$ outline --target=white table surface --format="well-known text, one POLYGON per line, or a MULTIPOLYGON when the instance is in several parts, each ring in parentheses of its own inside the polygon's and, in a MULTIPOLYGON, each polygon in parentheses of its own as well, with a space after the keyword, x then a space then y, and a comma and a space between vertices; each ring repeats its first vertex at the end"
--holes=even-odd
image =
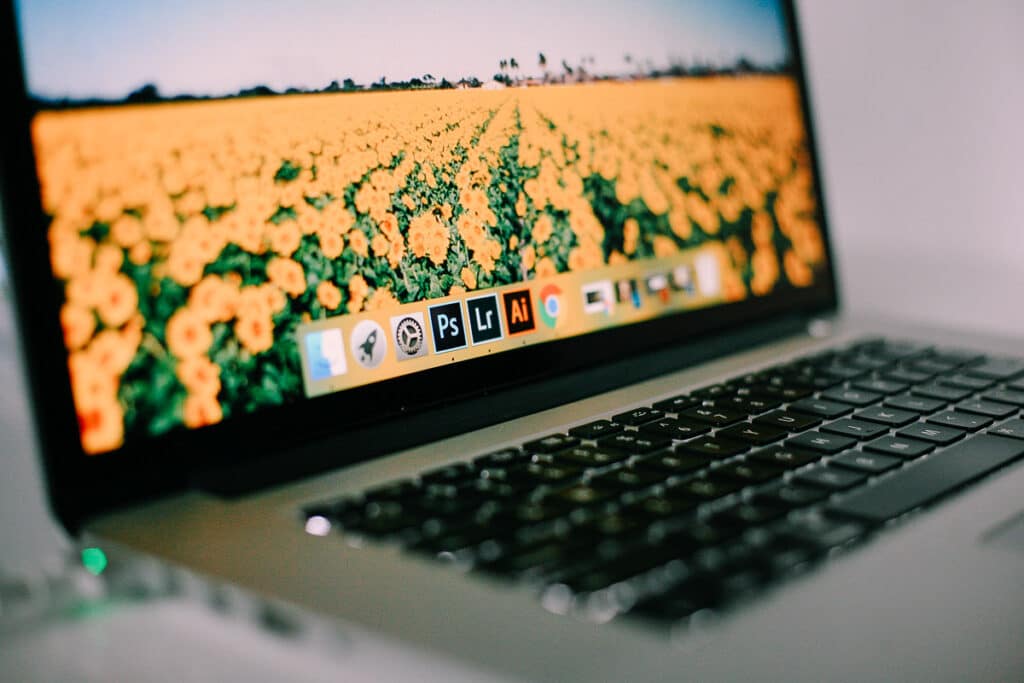
MULTIPOLYGON (((1024 5, 1013 0, 962 3, 858 1, 800 2, 805 46, 844 304, 850 312, 879 314, 946 326, 958 325, 1024 340, 1024 309, 1017 298, 1024 294, 1024 132, 1024 93, 1020 74, 1024 72, 1024 5)), ((227 618, 192 600, 159 599, 141 604, 118 604, 87 619, 63 620, 0 641, 0 680, 228 680, 403 679, 415 674, 419 680, 473 680, 480 675, 373 638, 345 636, 332 648, 279 639, 243 620, 227 618), (180 677, 174 651, 192 652, 191 664, 180 677)), ((6 296, 0 299, 0 382, 6 397, 0 404, 0 549, 0 577, 57 572, 69 543, 47 513, 30 436, 22 382, 13 351, 14 336, 6 296)))

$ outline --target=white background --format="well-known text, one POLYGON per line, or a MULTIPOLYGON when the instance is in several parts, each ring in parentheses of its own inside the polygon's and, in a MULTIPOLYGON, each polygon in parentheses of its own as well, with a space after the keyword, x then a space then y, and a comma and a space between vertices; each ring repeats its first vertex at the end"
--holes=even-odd
POLYGON ((799 2, 834 244, 845 302, 853 312, 870 311, 908 319, 959 325, 1024 338, 1024 217, 1024 4, 1017 0, 980 0, 975 2, 866 0, 829 2, 799 2))
MULTIPOLYGON (((859 0, 852 2, 801 2, 803 32, 833 237, 845 303, 852 312, 875 313, 950 326, 955 325, 1024 338, 1024 131, 1024 3, 1009 0, 965 2, 859 0)), ((46 515, 36 462, 28 445, 26 407, 21 400, 11 346, 11 324, 7 310, 0 310, 0 380, 6 396, 0 407, 0 571, 25 570, 53 557, 60 537, 46 515)), ((70 655, 77 648, 87 652, 89 639, 71 632, 60 645, 70 655)), ((117 670, 98 674, 96 680, 119 678, 117 670)))

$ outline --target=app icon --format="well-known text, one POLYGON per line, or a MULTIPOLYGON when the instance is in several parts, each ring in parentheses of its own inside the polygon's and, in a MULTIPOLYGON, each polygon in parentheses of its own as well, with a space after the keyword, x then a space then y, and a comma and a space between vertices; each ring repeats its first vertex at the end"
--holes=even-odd
POLYGON ((534 331, 536 327, 535 319, 533 314, 532 299, 529 288, 502 293, 508 333, 512 335, 534 331))
POLYGON ((562 306, 561 299, 561 291, 555 284, 548 284, 541 289, 539 295, 539 304, 538 311, 541 319, 547 327, 555 328, 562 306))
POLYGON ((364 367, 372 369, 380 365, 384 358, 387 347, 387 341, 385 333, 380 324, 373 320, 361 320, 352 331, 350 339, 351 352, 358 363, 364 367))
POLYGON ((336 329, 308 332, 305 337, 309 376, 312 381, 327 379, 344 374, 347 370, 344 345, 341 330, 336 329))
POLYGON ((472 341, 474 345, 500 340, 503 336, 499 310, 498 298, 496 294, 490 294, 466 300, 467 313, 472 341))
POLYGON ((391 317, 390 321, 392 332, 392 338, 395 344, 397 359, 402 361, 427 355, 426 337, 423 314, 419 312, 391 317))
POLYGON ((671 281, 672 288, 690 295, 696 294, 696 287, 695 276, 691 265, 681 265, 676 267, 672 270, 671 281))
POLYGON ((662 273, 650 275, 646 278, 646 288, 649 295, 658 297, 664 303, 669 303, 670 293, 667 274, 662 273))
POLYGON ((641 299, 638 285, 635 279, 617 281, 615 286, 616 298, 620 304, 631 305, 635 308, 641 308, 641 299))
POLYGON ((613 289, 611 281, 606 280, 587 284, 582 287, 584 313, 592 314, 605 313, 611 315, 614 303, 613 298, 613 289))
POLYGON ((719 269, 719 264, 716 256, 710 253, 705 253, 698 256, 695 261, 695 268, 697 276, 697 281, 701 294, 711 297, 718 296, 721 290, 721 279, 719 269))
POLYGON ((429 314, 435 354, 464 348, 468 345, 461 304, 458 300, 452 302, 430 306, 428 310, 429 314))

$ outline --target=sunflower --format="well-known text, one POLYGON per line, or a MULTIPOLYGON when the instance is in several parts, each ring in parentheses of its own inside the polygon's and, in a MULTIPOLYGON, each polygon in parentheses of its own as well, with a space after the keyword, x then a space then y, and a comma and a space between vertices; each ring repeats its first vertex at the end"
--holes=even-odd
POLYGON ((306 289, 306 278, 302 265, 290 258, 274 258, 267 264, 266 269, 270 282, 292 297, 296 297, 304 293, 306 289))
POLYGON ((206 394, 189 394, 182 405, 182 420, 187 427, 196 428, 218 423, 223 419, 223 411, 221 406, 214 396, 206 394))
POLYGON ((179 380, 192 395, 215 396, 220 392, 221 386, 220 375, 221 367, 202 356, 198 356, 181 360, 177 365, 176 374, 179 380))
POLYGON ((332 283, 327 281, 323 281, 317 287, 316 293, 318 301, 323 307, 329 311, 333 311, 340 306, 342 298, 341 292, 337 286, 332 283))
POLYGON ((180 358, 187 358, 201 355, 207 352, 212 342, 212 334, 209 326, 200 315, 186 306, 175 312, 167 322, 165 334, 169 351, 174 355, 180 358))

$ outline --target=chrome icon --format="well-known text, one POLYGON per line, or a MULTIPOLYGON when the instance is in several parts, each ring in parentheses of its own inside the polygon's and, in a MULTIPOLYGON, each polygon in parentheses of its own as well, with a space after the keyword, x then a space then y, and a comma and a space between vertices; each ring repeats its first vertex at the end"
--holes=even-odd
POLYGON ((548 327, 555 328, 561 309, 561 290, 556 286, 552 284, 548 284, 541 289, 539 295, 539 317, 548 327))

